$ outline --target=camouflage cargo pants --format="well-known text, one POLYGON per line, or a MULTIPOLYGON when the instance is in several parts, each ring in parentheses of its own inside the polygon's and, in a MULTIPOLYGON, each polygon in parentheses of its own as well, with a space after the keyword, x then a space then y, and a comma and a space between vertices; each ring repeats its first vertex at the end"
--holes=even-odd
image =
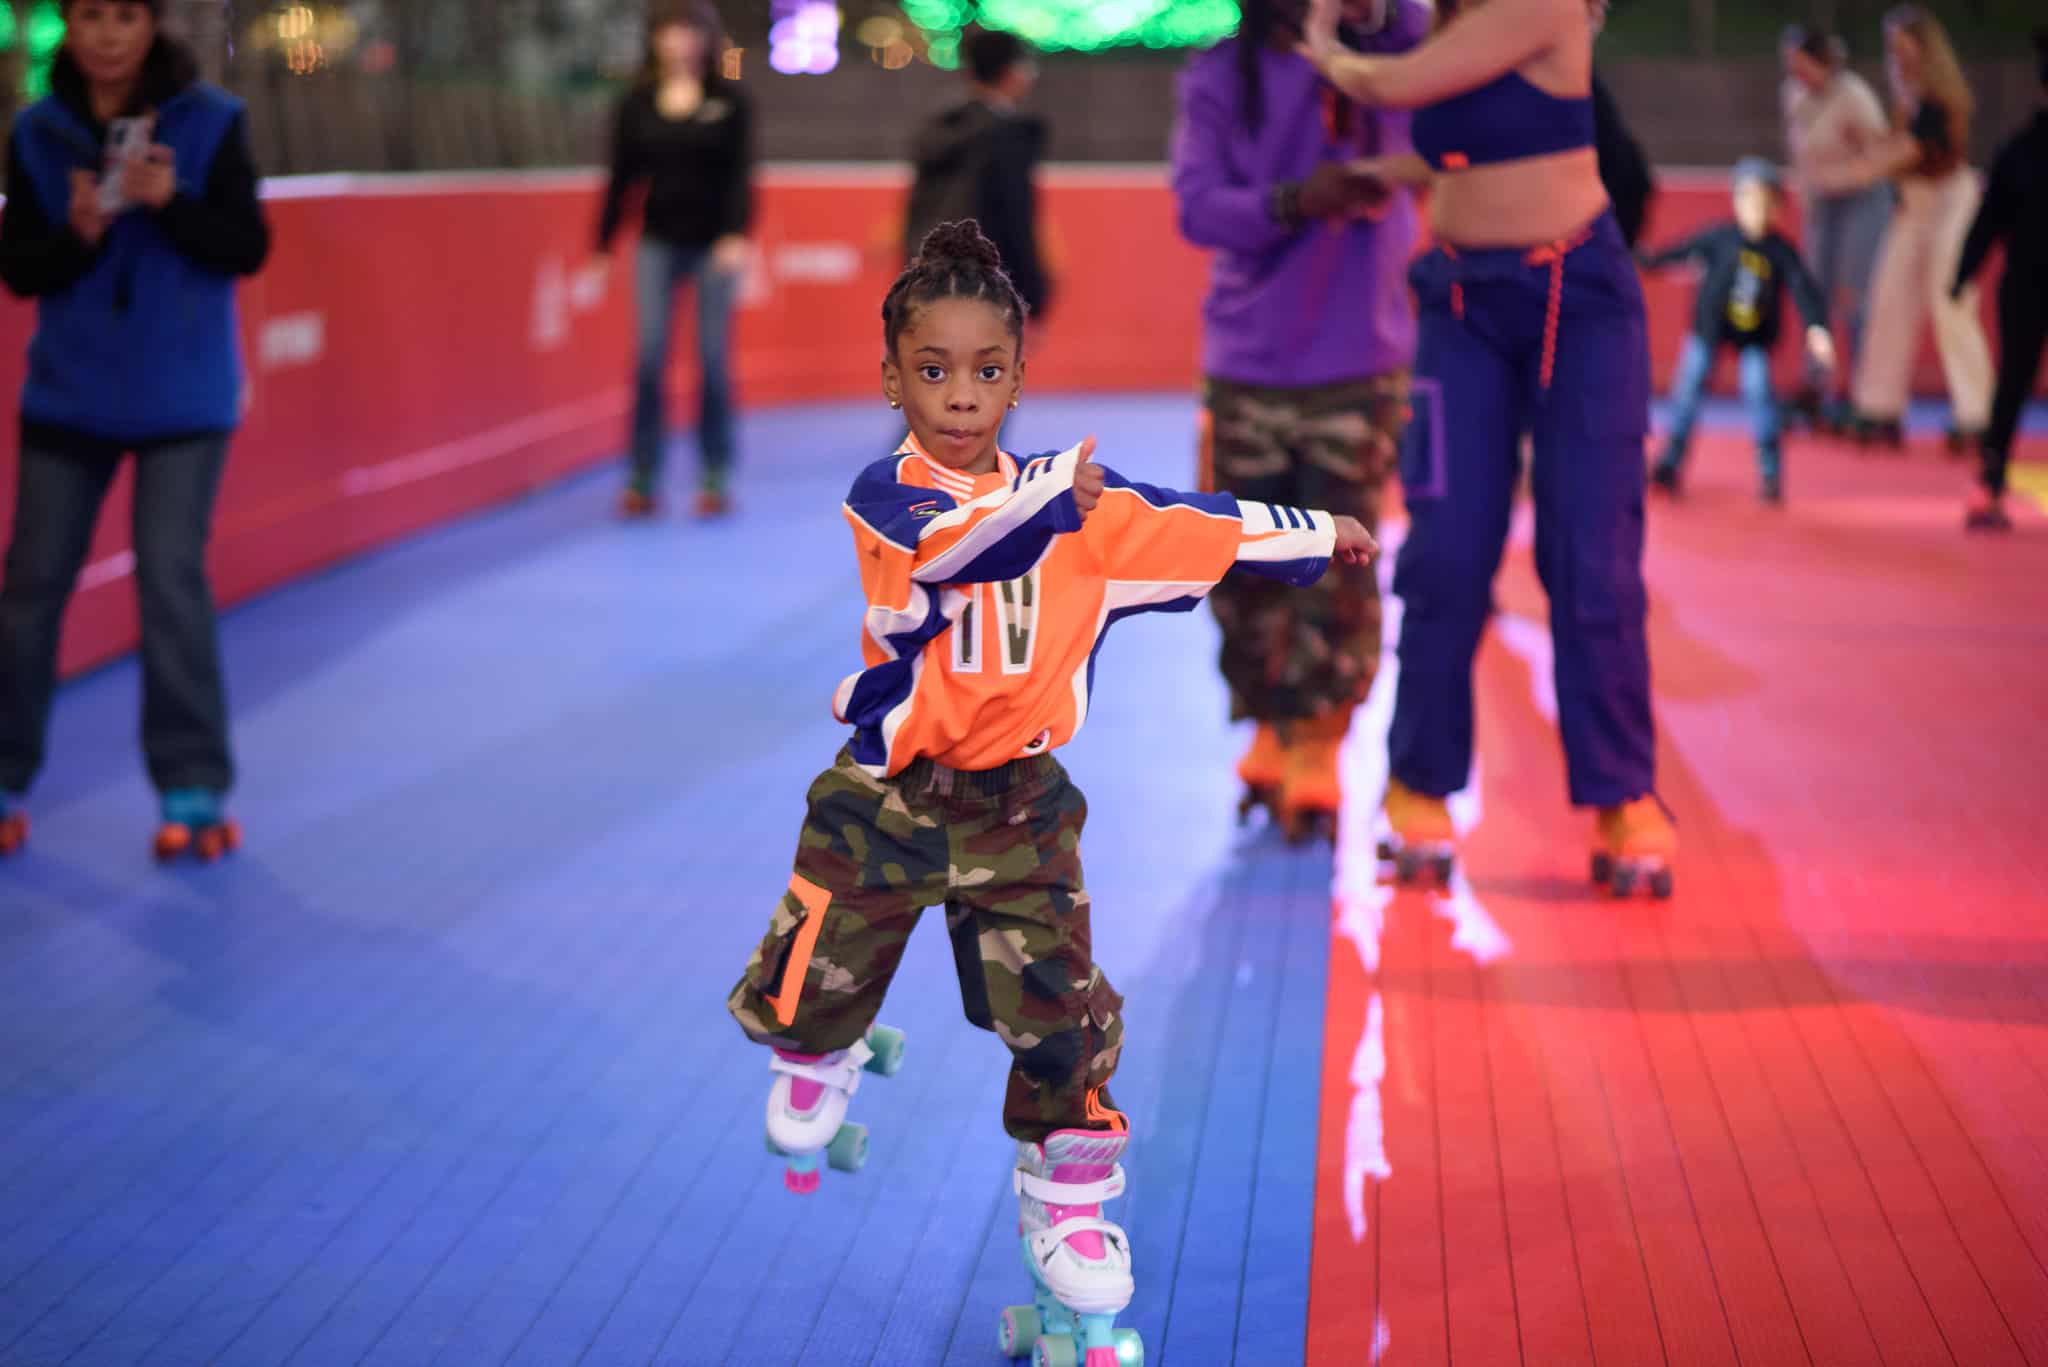
POLYGON ((984 773, 962 773, 919 760, 891 781, 872 778, 843 753, 812 785, 790 886, 727 1005, 744 1031, 757 1043, 818 1054, 852 1046, 873 1023, 923 909, 943 904, 966 1016, 1001 1038, 1014 1055, 1004 1109, 1005 1127, 1014 1138, 1036 1141, 1061 1128, 1122 1128, 1107 1091, 1122 1041, 1121 999, 1092 962, 1088 896, 1083 887, 1079 848, 1087 803, 1056 760, 1044 755, 984 773))
MULTIPOLYGON (((1274 389, 1212 379, 1206 380, 1202 462, 1204 487, 1246 498, 1352 516, 1376 533, 1381 489, 1395 462, 1408 396, 1409 378, 1405 369, 1357 381, 1300 389, 1274 389)), ((1348 713, 1370 690, 1381 649, 1381 605, 1375 567, 1336 564, 1317 586, 1303 591, 1247 575, 1231 575, 1212 592, 1210 600, 1223 634, 1221 668, 1232 695, 1232 718, 1287 723, 1348 713)))

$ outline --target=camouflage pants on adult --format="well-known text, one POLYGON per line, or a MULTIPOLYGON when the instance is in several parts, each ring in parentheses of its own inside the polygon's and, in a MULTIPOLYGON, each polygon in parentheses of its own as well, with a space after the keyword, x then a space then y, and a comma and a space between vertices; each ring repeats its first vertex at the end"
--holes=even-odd
MULTIPOLYGON (((1299 389, 1257 387, 1212 378, 1206 381, 1202 452, 1204 487, 1255 500, 1352 516, 1376 533, 1381 489, 1395 462, 1408 399, 1409 377, 1404 369, 1357 381, 1299 389)), ((1232 718, 1284 723, 1345 717, 1369 693, 1381 650, 1381 600, 1374 566, 1336 564, 1318 585, 1305 591, 1246 575, 1232 575, 1209 596, 1223 635, 1221 668, 1232 695, 1232 718)))
POLYGON ((1016 1139, 1039 1142, 1058 1128, 1123 1128, 1107 1092, 1122 1041, 1121 999, 1092 962, 1089 906, 1078 852, 1087 803, 1055 758, 1043 755, 983 773, 960 772, 920 759, 890 781, 873 778, 844 753, 811 786, 791 884, 727 1005, 744 1031, 758 1043, 811 1054, 851 1047, 874 1021, 923 909, 943 904, 966 1018, 1000 1037, 1014 1055, 1004 1109, 1005 1128, 1016 1139))

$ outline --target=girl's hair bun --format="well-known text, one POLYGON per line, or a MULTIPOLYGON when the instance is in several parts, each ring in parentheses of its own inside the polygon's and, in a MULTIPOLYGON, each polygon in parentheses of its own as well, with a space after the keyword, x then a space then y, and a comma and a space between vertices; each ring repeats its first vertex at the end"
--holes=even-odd
POLYGON ((951 264, 955 263, 998 271, 1003 268, 999 250, 981 231, 977 223, 972 219, 938 225, 925 235, 919 247, 919 261, 925 265, 951 264))

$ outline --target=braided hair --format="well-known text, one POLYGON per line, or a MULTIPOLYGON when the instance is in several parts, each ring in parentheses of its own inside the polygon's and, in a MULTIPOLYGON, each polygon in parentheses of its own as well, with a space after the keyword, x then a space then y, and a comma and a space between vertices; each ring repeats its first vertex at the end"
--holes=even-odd
POLYGON ((891 287, 881 308, 888 356, 894 357, 900 336, 910 326, 918 309, 944 299, 973 299, 985 301, 999 312, 1022 354, 1023 324, 1030 310, 1003 268, 1000 253, 972 219, 940 224, 924 236, 917 254, 891 287))

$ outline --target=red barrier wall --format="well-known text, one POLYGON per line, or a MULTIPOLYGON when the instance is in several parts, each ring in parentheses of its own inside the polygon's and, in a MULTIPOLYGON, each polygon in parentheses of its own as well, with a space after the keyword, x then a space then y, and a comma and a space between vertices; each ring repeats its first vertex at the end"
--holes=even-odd
MULTIPOLYGON (((233 602, 354 553, 538 485, 618 449, 626 411, 630 316, 628 269, 600 296, 578 286, 592 219, 595 179, 584 173, 455 177, 325 178, 275 183, 269 193, 278 246, 270 266, 242 292, 253 395, 222 492, 212 563, 222 602, 233 602)), ((880 300, 893 276, 901 175, 850 168, 779 167, 764 177, 759 258, 739 319, 739 385, 748 404, 876 393, 880 300)), ((1055 314, 1030 357, 1032 387, 1046 390, 1154 390, 1194 386, 1204 258, 1179 240, 1161 170, 1066 168, 1047 175, 1048 242, 1063 284, 1055 314)), ((62 665, 73 672, 130 649, 136 627, 128 568, 125 477, 102 524, 67 626, 62 665)), ((1725 191, 1715 178, 1672 177, 1658 209, 1653 232, 1660 241, 1727 211, 1725 191)), ((1689 316, 1690 284, 1670 274, 1648 282, 1658 378, 1667 376, 1689 316)), ((0 392, 18 394, 33 308, 10 298, 0 306, 0 392)), ((14 424, 0 432, 0 489, 13 490, 14 424)), ((1919 377, 1928 393, 1941 387, 1930 355, 1919 377)), ((11 517, 11 495, 0 501, 0 533, 11 517)))

